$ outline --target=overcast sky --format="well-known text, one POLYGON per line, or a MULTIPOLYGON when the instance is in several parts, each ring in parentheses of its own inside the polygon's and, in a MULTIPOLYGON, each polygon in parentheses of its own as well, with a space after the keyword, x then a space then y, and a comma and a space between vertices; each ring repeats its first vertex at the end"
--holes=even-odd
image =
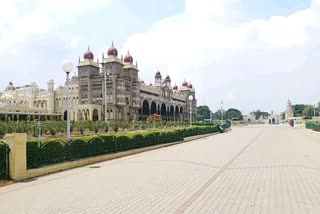
POLYGON ((320 98, 320 0, 267 0, 263 1, 251 0, 135 0, 13 0, 0 0, 0 75, 0 90, 4 89, 10 80, 15 86, 24 85, 34 80, 44 88, 48 79, 54 79, 57 86, 63 83, 65 77, 60 66, 64 59, 70 59, 76 64, 79 56, 82 56, 88 45, 97 58, 107 51, 112 41, 122 54, 126 54, 128 49, 138 63, 141 79, 148 83, 152 81, 158 68, 164 75, 169 74, 174 83, 180 86, 183 80, 190 81, 196 89, 198 104, 206 104, 214 111, 218 109, 222 99, 225 108, 234 107, 246 113, 257 109, 279 112, 284 111, 288 98, 294 103, 311 103, 320 98))

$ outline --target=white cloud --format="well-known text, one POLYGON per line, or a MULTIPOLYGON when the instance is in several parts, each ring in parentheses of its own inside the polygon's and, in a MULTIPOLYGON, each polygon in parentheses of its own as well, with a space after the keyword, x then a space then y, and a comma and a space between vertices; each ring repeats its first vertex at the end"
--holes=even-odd
POLYGON ((17 53, 20 45, 23 44, 27 44, 29 40, 31 40, 34 35, 63 32, 66 27, 71 24, 80 16, 102 8, 108 5, 111 2, 107 0, 93 0, 88 4, 88 0, 36 0, 32 1, 18 0, 12 0, 8 1, 4 1, 4 8, 1 2, 0 17, 3 25, 7 24, 8 27, 0 27, 0 54, 4 52, 8 55, 8 50, 17 53), (25 13, 18 14, 19 9, 22 11, 30 5, 32 5, 25 13), (2 14, 1 12, 6 12, 2 14))
POLYGON ((69 31, 69 27, 73 27, 73 24, 82 25, 76 21, 82 17, 88 16, 97 11, 105 8, 110 5, 111 0, 93 0, 89 1, 85 0, 12 0, 6 1, 0 0, 0 55, 1 59, 0 70, 1 74, 5 73, 9 74, 0 79, 0 87, 3 89, 9 81, 13 81, 17 85, 21 85, 35 80, 41 85, 45 85, 47 79, 53 78, 58 82, 62 82, 63 75, 57 75, 57 72, 61 72, 61 64, 64 58, 69 58, 77 62, 77 56, 80 52, 74 53, 79 43, 82 39, 80 34, 75 34, 69 31))
MULTIPOLYGON (((140 63, 141 75, 151 81, 157 68, 170 75, 180 83, 186 78, 192 81, 197 89, 199 97, 207 96, 206 102, 213 106, 222 97, 230 98, 231 93, 233 100, 229 105, 252 105, 256 108, 262 108, 266 104, 270 105, 270 101, 274 94, 268 92, 269 88, 278 86, 267 85, 249 94, 238 94, 239 89, 247 86, 241 81, 245 78, 249 82, 259 82, 262 86, 267 81, 262 78, 272 78, 271 73, 275 78, 282 73, 288 73, 288 79, 282 83, 278 96, 283 96, 283 109, 288 96, 295 97, 295 92, 290 89, 290 81, 296 82, 294 78, 299 78, 296 72, 303 72, 307 63, 311 58, 315 60, 315 46, 319 43, 318 39, 320 35, 320 0, 315 0, 308 9, 297 11, 287 16, 276 16, 265 19, 250 20, 245 22, 236 20, 236 17, 245 16, 241 12, 241 0, 219 0, 215 1, 207 0, 187 0, 184 13, 173 17, 169 17, 154 24, 149 31, 132 35, 126 41, 124 49, 129 48, 135 58, 142 62, 140 63), (266 101, 255 102, 256 97, 263 93, 266 101), (218 90, 222 91, 221 95, 213 96, 218 90)), ((320 70, 320 63, 315 63, 307 68, 320 70)), ((305 86, 296 90, 309 90, 305 86)), ((274 103, 275 107, 279 105, 274 103)))

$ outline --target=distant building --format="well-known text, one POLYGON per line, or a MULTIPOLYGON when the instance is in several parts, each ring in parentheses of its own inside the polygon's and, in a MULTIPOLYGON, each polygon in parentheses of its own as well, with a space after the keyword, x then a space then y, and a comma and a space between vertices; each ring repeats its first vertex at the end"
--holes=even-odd
POLYGON ((268 116, 268 120, 269 124, 278 124, 282 122, 281 115, 282 114, 277 114, 272 111, 271 112, 271 113, 269 117, 268 116))
MULTIPOLYGON (((94 61, 94 54, 88 49, 83 56, 83 61, 79 57, 78 70, 78 76, 72 76, 69 87, 70 92, 71 120, 103 120, 106 113, 108 119, 113 119, 126 121, 137 120, 145 120, 151 114, 157 113, 161 115, 164 120, 177 121, 188 121, 190 116, 190 111, 192 108, 192 117, 194 121, 196 117, 197 101, 193 85, 184 81, 180 88, 176 85, 172 85, 171 77, 167 75, 163 80, 160 70, 156 72, 154 83, 147 85, 139 77, 139 72, 137 63, 133 65, 133 58, 128 51, 125 57, 118 58, 118 52, 113 43, 107 52, 107 57, 102 56, 102 62, 94 61), (104 100, 106 99, 104 95, 105 85, 104 75, 103 71, 107 71, 107 112, 104 112, 104 100), (190 94, 193 98, 191 105, 188 99, 190 94)), ((0 93, 0 121, 9 120, 66 120, 67 116, 66 107, 67 100, 66 91, 66 85, 54 88, 54 80, 49 80, 47 84, 47 89, 42 89, 34 83, 20 87, 15 87, 11 81, 3 93, 0 93)))

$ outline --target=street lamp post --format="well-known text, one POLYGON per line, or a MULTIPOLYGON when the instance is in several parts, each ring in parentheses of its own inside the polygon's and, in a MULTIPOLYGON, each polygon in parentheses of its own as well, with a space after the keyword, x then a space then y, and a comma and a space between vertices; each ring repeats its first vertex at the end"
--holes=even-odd
POLYGON ((192 125, 192 106, 193 96, 191 95, 190 94, 188 98, 190 102, 190 128, 192 125))
POLYGON ((315 123, 316 109, 316 101, 313 102, 314 109, 314 113, 313 122, 315 123))
POLYGON ((223 124, 223 101, 221 99, 221 121, 223 124))
POLYGON ((73 70, 73 65, 72 63, 68 61, 64 61, 63 65, 63 69, 67 76, 66 78, 67 96, 67 139, 69 142, 70 138, 70 106, 69 89, 69 75, 72 70, 73 70))
POLYGON ((38 139, 40 142, 41 138, 41 123, 39 119, 38 124, 38 139))

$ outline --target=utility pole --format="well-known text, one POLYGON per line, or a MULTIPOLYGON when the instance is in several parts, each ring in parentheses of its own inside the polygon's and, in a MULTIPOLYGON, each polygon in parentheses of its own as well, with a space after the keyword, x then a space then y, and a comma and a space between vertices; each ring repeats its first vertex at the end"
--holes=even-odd
POLYGON ((221 100, 221 120, 223 124, 223 100, 221 100))

